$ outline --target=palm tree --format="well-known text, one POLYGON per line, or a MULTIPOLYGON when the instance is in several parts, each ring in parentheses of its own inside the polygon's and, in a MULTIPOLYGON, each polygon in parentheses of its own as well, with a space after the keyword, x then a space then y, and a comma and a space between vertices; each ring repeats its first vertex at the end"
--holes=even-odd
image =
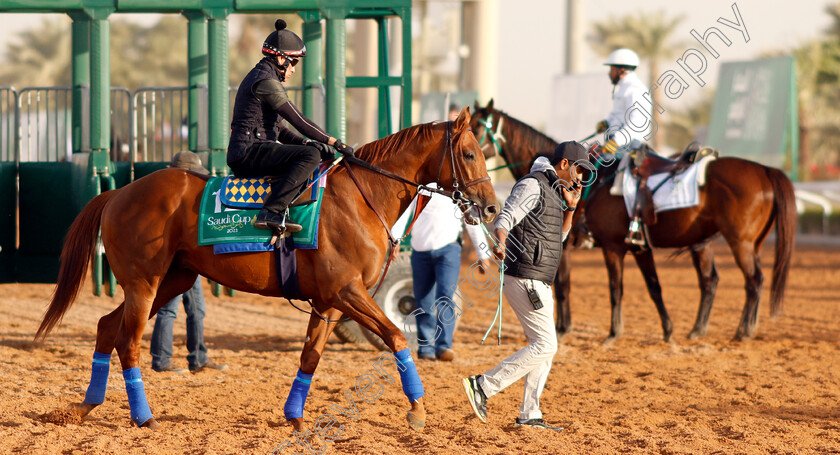
MULTIPOLYGON (((593 33, 590 37, 590 41, 595 51, 602 55, 606 56, 615 49, 624 47, 632 49, 642 58, 647 60, 650 77, 649 87, 653 85, 660 74, 659 69, 660 60, 671 58, 680 51, 681 45, 672 41, 672 34, 684 18, 683 16, 673 17, 666 17, 664 10, 656 13, 641 13, 619 17, 612 16, 601 22, 595 23, 593 33)), ((661 114, 653 108, 653 120, 661 127, 661 114)), ((659 103, 661 99, 661 90, 657 90, 652 93, 654 102, 659 103)), ((660 135, 656 134, 653 139, 654 147, 658 147, 660 140, 660 135)))

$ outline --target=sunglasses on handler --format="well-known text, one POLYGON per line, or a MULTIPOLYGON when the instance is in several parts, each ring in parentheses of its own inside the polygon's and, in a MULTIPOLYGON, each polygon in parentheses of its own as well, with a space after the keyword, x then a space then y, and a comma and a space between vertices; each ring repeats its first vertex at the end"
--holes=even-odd
POLYGON ((296 66, 300 59, 298 58, 296 58, 286 57, 287 63, 288 61, 290 66, 291 65, 292 67, 296 66))

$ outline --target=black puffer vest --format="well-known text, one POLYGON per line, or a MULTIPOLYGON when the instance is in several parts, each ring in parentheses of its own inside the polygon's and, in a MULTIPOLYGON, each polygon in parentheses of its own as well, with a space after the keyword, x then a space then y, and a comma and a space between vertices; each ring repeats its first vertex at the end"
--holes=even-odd
POLYGON ((279 114, 266 104, 261 101, 253 92, 253 87, 259 82, 266 79, 280 80, 275 65, 266 59, 263 59, 248 73, 241 83, 236 95, 231 125, 231 134, 227 159, 228 163, 235 162, 241 159, 246 148, 255 142, 273 141, 277 140, 277 133, 276 126, 279 119, 279 114))
POLYGON ((552 188, 550 178, 542 171, 531 173, 522 178, 534 178, 539 182, 540 190, 540 196, 539 201, 523 220, 510 231, 506 243, 507 255, 505 259, 506 274, 521 278, 534 279, 549 283, 553 282, 558 269, 563 247, 563 236, 562 229, 564 217, 564 213, 559 201, 561 196, 552 188), (548 191, 555 192, 551 195, 544 194, 548 191))

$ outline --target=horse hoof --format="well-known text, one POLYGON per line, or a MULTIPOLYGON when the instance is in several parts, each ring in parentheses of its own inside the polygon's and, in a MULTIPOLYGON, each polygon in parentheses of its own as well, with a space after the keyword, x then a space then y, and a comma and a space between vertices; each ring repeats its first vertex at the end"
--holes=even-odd
POLYGON ((688 334, 687 338, 692 340, 701 338, 701 337, 705 335, 705 331, 694 329, 688 334))
POLYGON ((82 419, 88 415, 97 405, 96 405, 83 402, 79 403, 72 403, 68 406, 68 410, 72 413, 79 417, 79 419, 82 419))
POLYGON ((147 428, 151 430, 157 430, 160 426, 160 425, 153 417, 145 422, 141 426, 141 428, 147 428))
POLYGON ((406 417, 410 428, 416 431, 422 431, 425 426, 425 412, 422 412, 422 416, 417 411, 409 410, 406 417))
POLYGON ((291 418, 293 419, 288 419, 289 421, 292 425, 295 431, 299 432, 302 431, 303 427, 303 419, 301 418, 291 418))
POLYGON ((604 339, 602 343, 604 345, 611 345, 615 343, 615 341, 619 338, 616 336, 611 335, 604 339))

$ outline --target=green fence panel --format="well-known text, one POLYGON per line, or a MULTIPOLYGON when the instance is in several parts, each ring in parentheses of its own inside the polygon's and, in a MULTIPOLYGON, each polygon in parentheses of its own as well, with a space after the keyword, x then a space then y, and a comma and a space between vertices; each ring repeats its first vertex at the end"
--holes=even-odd
POLYGON ((16 167, 14 162, 0 162, 0 283, 14 282, 15 246, 16 207, 15 203, 16 185, 16 167))
POLYGON ((60 254, 66 232, 77 214, 78 210, 73 190, 73 163, 65 162, 22 162, 20 168, 20 246, 18 251, 16 277, 18 282, 53 283, 57 281, 60 254))
POLYGON ((139 179, 156 171, 166 168, 169 162, 135 162, 134 165, 134 178, 135 180, 139 179))

